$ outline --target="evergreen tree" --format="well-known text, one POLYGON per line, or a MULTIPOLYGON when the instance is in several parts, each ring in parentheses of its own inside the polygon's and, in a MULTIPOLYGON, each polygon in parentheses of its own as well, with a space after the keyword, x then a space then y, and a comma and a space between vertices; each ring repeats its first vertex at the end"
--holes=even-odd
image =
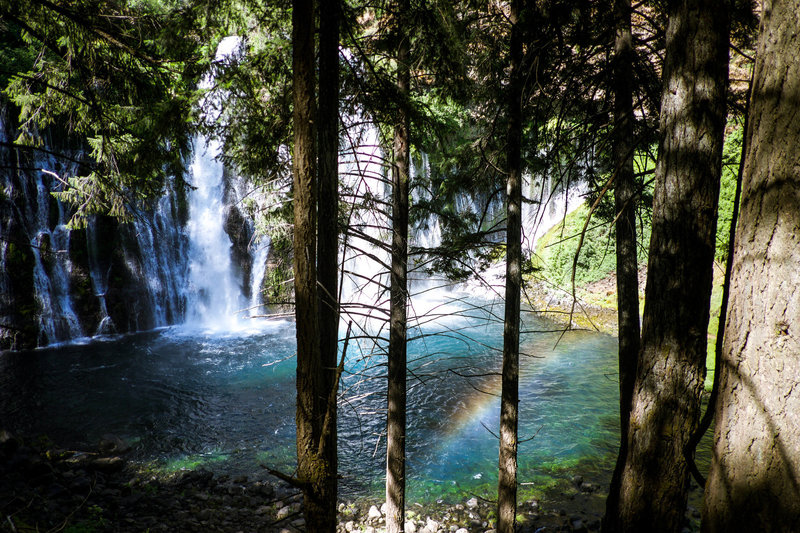
POLYGON ((743 168, 741 212, 736 231, 726 332, 719 368, 719 394, 716 404, 715 435, 711 469, 705 492, 702 529, 709 532, 764 531, 794 531, 800 529, 800 469, 797 460, 800 455, 797 415, 800 410, 800 398, 796 384, 800 374, 796 330, 800 317, 798 302, 798 236, 800 232, 800 175, 796 159, 800 148, 800 123, 797 119, 800 71, 796 57, 800 32, 800 4, 796 0, 764 2, 750 102, 743 168))
POLYGON ((523 81, 521 69, 523 51, 520 22, 520 13, 524 10, 522 0, 511 0, 509 21, 511 25, 510 44, 510 69, 507 102, 508 124, 506 165, 508 174, 506 193, 506 271, 500 427, 498 501, 498 530, 502 533, 514 533, 516 525, 519 380, 520 293, 522 282, 522 173, 521 156, 522 130, 522 99, 523 81))
POLYGON ((328 468, 329 475, 324 481, 324 488, 321 497, 325 502, 325 519, 327 524, 336 523, 337 483, 338 472, 337 419, 337 393, 340 373, 337 369, 339 310, 338 286, 339 266, 339 179, 338 170, 339 136, 339 25, 341 9, 340 0, 329 0, 323 13, 319 13, 319 68, 318 149, 318 255, 318 316, 320 343, 320 356, 323 375, 321 390, 317 394, 327 400, 321 407, 324 411, 323 423, 318 448, 328 468))
POLYGON ((386 515, 387 533, 402 533, 405 529, 405 446, 406 436, 407 308, 409 299, 407 274, 408 270, 408 240, 410 161, 409 116, 407 105, 410 90, 409 37, 405 32, 409 5, 408 0, 398 0, 396 7, 396 14, 394 26, 396 46, 396 88, 400 100, 394 126, 392 172, 392 225, 389 344, 388 353, 386 495, 387 510, 386 515))
MULTIPOLYGON (((317 169, 316 125, 318 118, 316 102, 315 13, 313 0, 294 0, 292 13, 293 145, 292 169, 293 177, 293 258, 297 352, 297 369, 296 376, 297 402, 296 421, 298 473, 294 482, 302 488, 304 512, 307 527, 312 531, 333 532, 336 528, 336 481, 337 471, 334 440, 336 433, 329 412, 329 402, 337 400, 331 392, 335 380, 331 379, 333 369, 322 358, 319 333, 320 326, 318 310, 317 263, 317 169), (325 435, 326 416, 330 421, 325 435)), ((336 313, 333 307, 327 309, 327 313, 336 313)))
POLYGON ((639 312, 638 265, 636 219, 636 185, 633 162, 635 143, 634 137, 633 92, 633 46, 631 26, 631 6, 629 0, 616 0, 613 7, 616 23, 613 64, 614 121, 612 132, 613 170, 615 175, 614 200, 616 216, 616 266, 619 343, 618 356, 620 383, 620 450, 612 478, 605 517, 604 531, 612 531, 619 526, 613 522, 618 517, 619 489, 623 459, 627 453, 627 440, 631 402, 638 359, 640 334, 639 312))
POLYGON ((4 34, 22 38, 30 52, 29 60, 11 64, 18 69, 4 74, 9 83, 3 90, 19 108, 20 136, 14 143, 23 146, 38 146, 45 128, 56 126, 66 132, 74 146, 87 143, 89 152, 80 176, 61 176, 65 188, 60 197, 75 204, 73 225, 83 225, 88 214, 98 212, 127 217, 142 202, 160 197, 166 179, 171 176, 182 186, 184 158, 189 148, 192 130, 189 119, 196 98, 194 88, 206 64, 198 39, 202 10, 156 2, 131 4, 122 0, 1 0, 0 7, 4 34))
POLYGON ((681 531, 690 477, 685 448, 699 420, 700 400, 705 374, 706 344, 715 242, 717 196, 719 189, 727 80, 728 50, 727 11, 723 2, 670 2, 660 129, 661 140, 656 174, 653 219, 640 353, 632 399, 627 448, 621 480, 619 525, 621 531, 681 531))

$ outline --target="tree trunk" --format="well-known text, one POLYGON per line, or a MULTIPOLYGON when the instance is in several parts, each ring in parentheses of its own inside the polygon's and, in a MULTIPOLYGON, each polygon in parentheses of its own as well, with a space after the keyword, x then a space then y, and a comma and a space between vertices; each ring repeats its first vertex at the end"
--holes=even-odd
POLYGON ((338 306, 338 234, 338 212, 339 84, 339 23, 340 11, 339 0, 329 0, 324 13, 320 13, 319 64, 318 154, 319 174, 318 220, 323 222, 318 225, 318 315, 321 363, 323 372, 322 389, 318 395, 323 401, 321 407, 326 412, 319 448, 321 458, 328 466, 326 470, 332 475, 326 479, 320 495, 325 505, 326 523, 336 523, 337 483, 337 412, 336 397, 339 311, 338 306))
POLYGON ((329 482, 336 474, 332 466, 318 450, 327 404, 325 373, 320 356, 317 301, 316 242, 316 186, 315 182, 316 140, 314 124, 316 112, 315 96, 314 12, 312 0, 294 0, 292 20, 293 66, 293 113, 294 141, 292 162, 294 205, 294 264, 296 307, 297 368, 296 378, 297 394, 296 426, 297 432, 298 479, 303 489, 305 521, 309 531, 335 531, 336 515, 331 513, 329 482))
POLYGON ((741 209, 734 248, 730 300, 720 372, 720 386, 716 410, 715 440, 710 474, 705 491, 702 531, 800 531, 800 388, 797 384, 800 371, 798 333, 800 318, 800 167, 797 162, 800 151, 800 63, 796 60, 800 44, 800 1, 766 1, 764 5, 750 103, 743 174, 741 209))
POLYGON ((522 44, 519 16, 522 0, 512 0, 510 6, 511 39, 510 46, 510 76, 508 97, 507 182, 506 274, 500 427, 498 498, 498 513, 497 532, 502 533, 513 533, 516 523, 517 481, 518 408, 520 292, 522 279, 521 270, 522 247, 521 242, 521 145, 522 123, 522 78, 521 74, 522 44))
POLYGON ((403 32, 403 26, 408 6, 408 0, 398 1, 399 23, 396 29, 399 33, 397 56, 397 89, 401 99, 394 131, 394 163, 392 169, 392 232, 390 294, 390 334, 388 360, 388 383, 386 495, 387 510, 386 517, 387 533, 400 533, 404 532, 405 492, 406 387, 406 370, 407 272, 409 203, 409 185, 410 155, 409 134, 410 124, 407 106, 410 84, 410 73, 408 61, 409 49, 408 37, 403 32))
POLYGON ((622 469, 627 452, 627 440, 631 404, 639 352, 640 331, 639 316, 636 214, 636 187, 633 163, 634 140, 632 91, 634 54, 631 29, 631 0, 616 0, 613 5, 616 24, 613 61, 614 127, 612 134, 613 146, 612 151, 614 170, 617 174, 615 181, 616 241, 616 259, 618 318, 618 357, 620 388, 620 448, 609 491, 602 530, 609 532, 618 530, 619 494, 622 469))
POLYGON ((700 397, 704 382, 707 336, 724 123, 728 54, 727 8, 723 0, 687 1, 670 1, 660 126, 661 134, 654 195, 653 218, 640 355, 632 398, 627 453, 621 481, 620 502, 620 524, 623 531, 677 532, 682 529, 690 475, 684 449, 699 421, 700 397))

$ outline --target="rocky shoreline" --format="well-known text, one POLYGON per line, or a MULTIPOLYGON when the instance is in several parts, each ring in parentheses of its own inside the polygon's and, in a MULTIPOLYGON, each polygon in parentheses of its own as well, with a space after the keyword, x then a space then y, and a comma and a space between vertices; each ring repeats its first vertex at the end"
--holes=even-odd
MULTIPOLYGON (((120 439, 109 435, 91 452, 62 450, 46 443, 29 444, 3 430, 0 434, 0 531, 21 532, 64 531, 68 533, 117 532, 277 532, 288 533, 306 531, 302 515, 302 497, 296 490, 279 481, 268 478, 266 473, 234 477, 218 475, 204 469, 183 471, 170 476, 160 476, 145 471, 123 458, 129 447, 120 439)), ((529 501, 519 503, 520 531, 543 533, 562 531, 586 532, 599 531, 602 496, 597 485, 576 477, 569 494, 562 494, 562 501, 529 501)), ((471 496, 460 503, 408 504, 406 533, 484 533, 493 531, 495 503, 471 496)), ((339 502, 339 532, 360 531, 378 533, 386 529, 380 502, 339 502)))
POLYGON ((615 294, 614 277, 610 277, 578 289, 573 308, 573 296, 570 291, 553 286, 543 281, 532 281, 526 287, 526 294, 529 306, 533 309, 535 314, 555 324, 557 328, 591 330, 616 336, 618 332, 617 311, 616 306, 602 300, 610 298, 615 294))

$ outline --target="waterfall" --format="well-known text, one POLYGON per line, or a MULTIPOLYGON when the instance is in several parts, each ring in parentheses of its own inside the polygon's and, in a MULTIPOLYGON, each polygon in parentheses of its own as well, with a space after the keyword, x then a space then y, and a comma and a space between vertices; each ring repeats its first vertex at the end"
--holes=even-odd
MULTIPOLYGON (((70 256, 70 233, 63 224, 63 208, 54 202, 50 195, 53 176, 58 172, 68 172, 72 170, 60 166, 53 156, 37 150, 31 157, 6 147, 2 151, 2 167, 9 169, 20 167, 23 161, 35 169, 53 169, 48 171, 33 171, 30 176, 23 170, 16 172, 9 170, 3 172, 2 193, 2 251, 0 258, 3 267, 2 282, 3 296, 0 308, 0 323, 4 326, 0 348, 13 347, 19 342, 23 344, 48 344, 82 336, 83 332, 69 296, 70 276, 73 266, 70 256)), ((3 108, 0 114, 0 141, 7 143, 15 137, 3 108)))
POLYGON ((232 241, 224 229, 224 205, 222 201, 224 191, 223 166, 217 159, 220 150, 218 143, 201 138, 196 141, 191 171, 195 189, 190 193, 188 232, 189 240, 189 275, 187 321, 219 329, 235 329, 238 321, 237 314, 245 305, 240 287, 234 277, 231 256, 232 241))
POLYGON ((584 203, 588 187, 587 183, 582 181, 566 185, 560 183, 554 184, 551 176, 547 175, 537 180, 527 173, 524 177, 524 186, 528 191, 527 198, 532 201, 523 205, 523 226, 526 230, 526 253, 531 253, 535 250, 536 242, 547 232, 563 220, 565 216, 573 211, 584 203))
MULTIPOLYGON (((261 313, 261 292, 269 244, 267 239, 254 245, 254 224, 239 206, 247 195, 259 201, 258 195, 244 191, 244 182, 226 171, 217 160, 219 144, 201 137, 196 140, 188 181, 197 187, 187 193, 173 189, 173 180, 167 177, 165 194, 147 211, 135 211, 132 222, 123 223, 106 216, 90 216, 85 229, 70 229, 67 224, 74 209, 56 200, 51 193, 63 188, 63 181, 81 171, 72 161, 84 159, 81 149, 67 148, 49 132, 43 132, 44 150, 0 147, 0 206, 0 350, 31 348, 97 335, 144 330, 186 322, 216 329, 241 328, 236 314, 243 308, 252 307, 251 315, 261 313)), ((18 135, 5 104, 0 101, 0 142, 9 143, 18 135)), ((239 41, 233 38, 222 41, 217 59, 232 54, 239 41)))
MULTIPOLYGON (((189 244, 189 274, 187 291, 188 301, 187 324, 218 330, 235 330, 243 328, 243 319, 259 314, 262 302, 261 287, 265 275, 269 240, 256 243, 253 221, 242 214, 241 200, 249 195, 257 204, 261 196, 245 191, 244 181, 226 169, 219 159, 222 149, 218 140, 199 136, 195 142, 191 171, 191 178, 194 188, 189 195, 189 218, 187 229, 189 244)), ((237 54, 241 44, 241 38, 232 36, 221 40, 216 53, 216 61, 223 61, 237 54)), ((201 111, 209 116, 221 109, 224 96, 216 94, 201 101, 201 111)), ((210 74, 200 82, 202 87, 207 89, 213 87, 213 78, 210 74)))
POLYGON ((251 275, 250 294, 250 299, 248 313, 251 318, 262 313, 262 308, 263 300, 261 292, 267 268, 267 261, 270 245, 269 239, 265 237, 262 240, 255 243, 255 251, 253 255, 253 267, 251 275))
MULTIPOLYGON (((380 145, 378 129, 367 124, 358 129, 349 149, 339 155, 339 173, 343 182, 342 200, 356 207, 348 208, 350 215, 348 222, 349 232, 343 252, 344 261, 342 267, 344 271, 341 306, 344 313, 351 312, 364 318, 365 327, 377 331, 387 319, 389 275, 386 265, 390 264, 390 222, 384 156, 380 145)), ((361 122, 359 117, 351 117, 351 120, 361 122)))
MULTIPOLYGON (((267 268, 270 239, 255 236, 255 224, 248 214, 249 206, 264 201, 218 160, 221 148, 218 141, 201 136, 196 139, 187 181, 193 185, 187 192, 173 190, 170 178, 164 195, 149 211, 136 212, 132 222, 123 224, 108 217, 92 216, 86 229, 77 230, 66 227, 73 208, 61 204, 52 195, 66 178, 80 171, 51 153, 62 151, 75 160, 84 158, 80 150, 63 148, 45 134, 45 150, 0 148, 0 164, 4 168, 0 198, 0 349, 42 346, 88 336, 135 331, 183 323, 213 330, 239 330, 252 323, 252 317, 263 313, 261 291, 267 268)), ((340 154, 339 169, 343 184, 342 199, 354 205, 343 250, 342 307, 381 328, 387 318, 391 232, 390 188, 387 182, 387 164, 380 146, 378 129, 366 122, 363 116, 346 117, 352 147, 340 154)), ((538 202, 524 204, 526 250, 532 251, 537 239, 578 205, 585 186, 556 189, 547 181, 536 185, 529 175, 526 182, 527 197, 538 202)), ((429 290, 446 282, 432 279, 412 261, 409 265, 409 283, 414 301, 409 316, 426 307, 420 300, 431 297, 429 290)), ((442 222, 433 214, 410 229, 411 246, 437 247, 442 241, 442 222)), ((455 213, 483 212, 487 199, 464 193, 455 199, 455 213)), ((7 143, 17 136, 4 106, 0 105, 0 139, 7 143)), ((218 62, 235 53, 240 43, 236 37, 221 42, 217 55, 218 62)), ((424 153, 412 166, 413 175, 430 179, 431 168, 424 153)), ((502 198, 496 196, 489 205, 486 225, 502 218, 502 198)), ((220 97, 200 103, 207 114, 218 112, 223 103, 220 97)), ((425 199, 420 189, 412 189, 413 202, 425 199)), ((213 80, 209 77, 203 83, 209 88, 213 80)))

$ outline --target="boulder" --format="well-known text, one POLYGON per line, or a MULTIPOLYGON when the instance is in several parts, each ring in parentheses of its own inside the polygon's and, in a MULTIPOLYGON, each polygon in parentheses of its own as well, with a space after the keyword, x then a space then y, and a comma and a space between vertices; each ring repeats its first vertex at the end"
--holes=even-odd
POLYGON ((110 455, 113 454, 120 454, 128 452, 131 448, 130 445, 117 435, 109 434, 104 434, 101 438, 98 444, 98 449, 101 453, 110 455))
POLYGON ((286 519, 289 515, 291 511, 291 509, 288 505, 283 507, 279 508, 276 514, 276 520, 280 521, 286 519))
POLYGON ((374 505, 372 506, 371 506, 368 512, 368 518, 372 520, 376 520, 381 518, 382 516, 382 512, 374 505))

